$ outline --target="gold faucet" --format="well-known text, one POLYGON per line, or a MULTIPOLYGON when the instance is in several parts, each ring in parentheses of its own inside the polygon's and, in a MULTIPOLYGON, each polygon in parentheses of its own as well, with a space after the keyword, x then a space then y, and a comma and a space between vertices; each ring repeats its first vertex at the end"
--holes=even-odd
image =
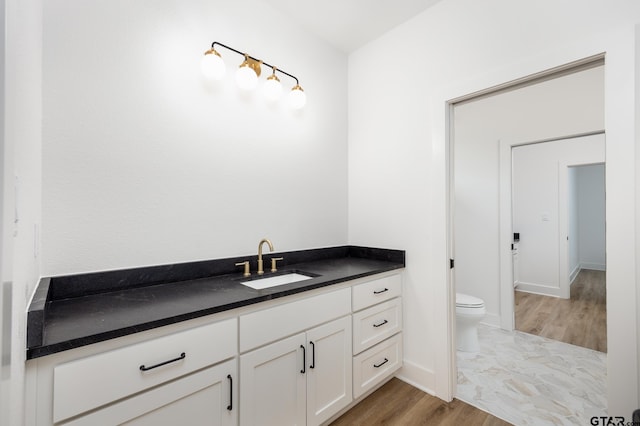
POLYGON ((258 251, 258 269, 257 274, 261 275, 264 274, 263 266, 262 251, 262 244, 267 243, 271 252, 273 252, 274 248, 270 240, 264 238, 259 242, 258 251))

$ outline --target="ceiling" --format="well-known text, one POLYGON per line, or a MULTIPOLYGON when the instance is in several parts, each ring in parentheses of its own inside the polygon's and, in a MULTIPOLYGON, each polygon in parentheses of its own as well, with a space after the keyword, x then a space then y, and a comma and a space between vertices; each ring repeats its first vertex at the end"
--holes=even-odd
POLYGON ((289 0, 264 0, 268 3, 301 24, 304 28, 324 39, 337 48, 348 53, 375 39, 396 26, 408 20, 441 0, 289 0))

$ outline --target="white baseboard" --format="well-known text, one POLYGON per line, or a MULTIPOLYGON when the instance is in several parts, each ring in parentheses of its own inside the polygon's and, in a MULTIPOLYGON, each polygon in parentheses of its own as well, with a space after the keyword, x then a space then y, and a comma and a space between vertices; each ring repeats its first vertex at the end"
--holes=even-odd
POLYGON ((435 390, 435 373, 431 370, 425 368, 407 360, 403 360, 403 367, 396 373, 396 377, 401 380, 431 395, 436 395, 435 390))
POLYGON ((580 265, 580 269, 584 269, 602 271, 606 271, 606 265, 604 264, 595 263, 581 262, 580 265))
POLYGON ((529 293, 542 295, 556 297, 561 297, 560 292, 560 288, 556 287, 547 286, 538 284, 528 283, 519 282, 517 286, 516 290, 529 293))
POLYGON ((500 328, 501 326, 501 319, 500 315, 491 313, 487 313, 481 322, 479 323, 494 327, 500 328))

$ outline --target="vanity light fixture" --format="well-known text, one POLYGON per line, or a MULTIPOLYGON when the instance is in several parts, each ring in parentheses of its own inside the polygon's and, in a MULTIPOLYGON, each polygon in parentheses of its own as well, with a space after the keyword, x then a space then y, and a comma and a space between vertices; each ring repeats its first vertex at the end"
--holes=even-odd
POLYGON ((295 84, 292 88, 289 94, 289 104, 294 109, 301 109, 306 103, 306 96, 296 77, 274 66, 228 46, 218 42, 213 42, 210 49, 205 52, 202 59, 201 68, 203 74, 206 78, 214 80, 221 80, 225 74, 225 65, 221 56, 215 49, 216 45, 224 48, 243 56, 244 60, 240 65, 236 73, 236 82, 241 89, 246 90, 252 90, 258 85, 258 78, 261 74, 261 65, 271 68, 272 73, 267 79, 263 88, 263 93, 267 100, 274 102, 278 100, 282 93, 282 85, 279 78, 276 76, 276 72, 289 77, 295 80, 295 84))

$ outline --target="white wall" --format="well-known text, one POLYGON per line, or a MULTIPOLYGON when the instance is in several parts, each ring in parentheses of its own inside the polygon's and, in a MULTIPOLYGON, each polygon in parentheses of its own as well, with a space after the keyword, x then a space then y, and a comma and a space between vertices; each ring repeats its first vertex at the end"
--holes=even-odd
MULTIPOLYGON (((560 192, 560 178, 567 178, 568 172, 566 164, 580 164, 597 159, 604 162, 605 149, 604 137, 598 135, 582 138, 575 138, 515 147, 512 152, 513 181, 512 179, 513 226, 514 232, 520 232, 519 257, 519 290, 559 297, 565 297, 560 287, 567 281, 561 281, 560 258, 560 250, 566 250, 566 245, 562 244, 560 234, 562 216, 569 212, 561 211, 559 202, 560 192)), ((578 239, 578 253, 580 253, 582 237, 586 235, 585 227, 592 225, 592 220, 587 224, 581 224, 581 197, 578 196, 578 234, 568 234, 569 240, 578 239)), ((604 226, 604 205, 603 203, 600 228, 604 226)), ((599 248, 604 252, 604 234, 599 248)), ((600 183, 600 189, 604 196, 604 189, 600 183)), ((579 190, 578 195, 585 193, 579 190)))
POLYGON ((577 167, 578 184, 577 188, 578 192, 579 250, 579 263, 583 269, 606 270, 605 244, 606 240, 605 225, 605 166, 601 164, 577 167))
MULTIPOLYGON (((0 423, 15 426, 24 424, 24 400, 25 332, 26 308, 40 273, 39 240, 38 231, 41 221, 41 72, 42 30, 41 20, 42 4, 41 0, 5 0, 5 39, 3 117, 4 147, 2 167, 3 181, 2 196, 3 202, 1 283, 3 287, 11 285, 11 299, 10 338, 7 342, 10 355, 9 366, 3 365, 0 392, 0 423), (14 188, 16 175, 18 184, 17 192, 14 188)), ((3 314, 3 326, 7 326, 6 318, 3 314)))
POLYGON ((637 318, 635 260, 635 216, 634 191, 635 147, 635 25, 640 19, 640 3, 622 0, 612 2, 590 1, 588 6, 577 0, 558 3, 550 0, 524 3, 505 0, 444 0, 428 10, 350 55, 349 60, 349 239, 351 243, 401 247, 407 250, 407 269, 405 275, 405 378, 447 399, 453 396, 454 382, 450 332, 445 325, 451 321, 452 301, 448 278, 448 144, 448 100, 603 52, 607 55, 605 82, 605 125, 607 132, 607 224, 608 283, 607 301, 614 310, 609 316, 609 414, 628 415, 638 404, 637 323, 629 324, 629 318, 637 318))
MULTIPOLYGON (((550 138, 598 130, 604 128, 604 67, 597 67, 500 94, 456 105, 454 112, 454 163, 455 213, 454 226, 456 269, 456 290, 482 298, 487 308, 486 322, 500 325, 499 244, 499 141, 533 142, 550 138)), ((526 233, 521 236, 519 260, 519 281, 526 280, 529 269, 526 233)), ((557 287, 557 244, 556 240, 555 281, 557 287)), ((519 232, 519 228, 514 224, 514 232, 519 232)))
MULTIPOLYGON (((306 32, 276 10, 258 0, 182 2, 178 0, 114 1, 53 0, 44 3, 43 112, 43 276, 254 254, 261 237, 270 237, 278 251, 346 244, 347 240, 347 174, 346 55, 306 32), (309 99, 304 110, 294 114, 286 104, 267 105, 258 91, 249 95, 238 92, 233 75, 243 57, 219 48, 227 64, 227 78, 219 84, 204 84, 200 74, 200 58, 215 40, 262 59, 298 77, 309 99)), ((294 80, 282 78, 287 93, 294 80)))

